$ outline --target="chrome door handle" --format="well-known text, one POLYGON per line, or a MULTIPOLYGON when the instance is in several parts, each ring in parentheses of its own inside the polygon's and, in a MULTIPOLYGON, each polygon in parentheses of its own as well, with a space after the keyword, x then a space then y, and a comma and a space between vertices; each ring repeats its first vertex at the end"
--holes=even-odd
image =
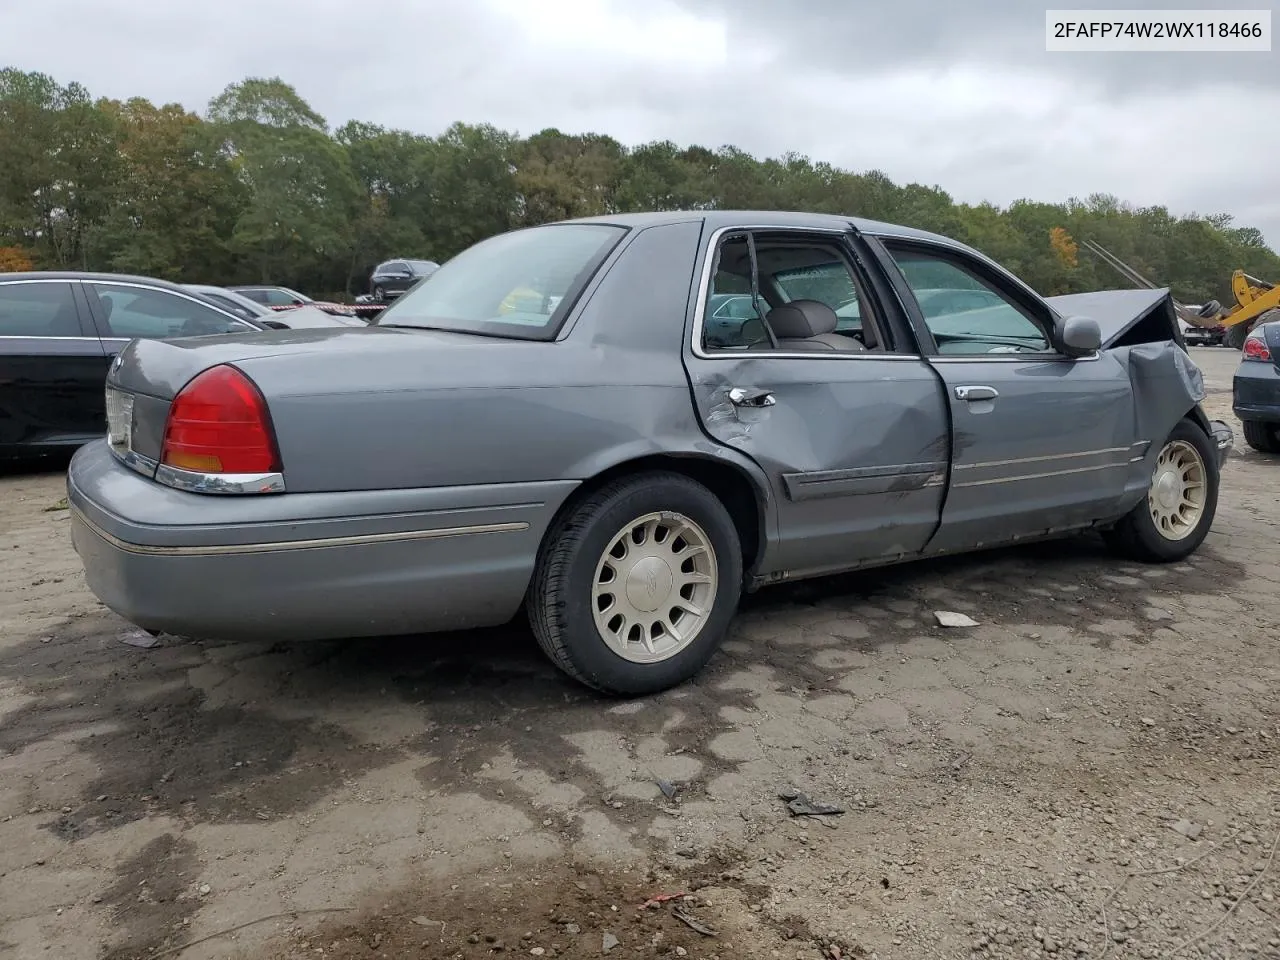
POLYGON ((733 405, 743 407, 764 407, 776 405, 776 399, 772 393, 767 391, 749 391, 740 387, 735 387, 729 391, 728 398, 733 405))
POLYGON ((979 385, 956 386, 954 392, 957 399, 969 402, 994 400, 999 396, 998 392, 994 387, 979 385))

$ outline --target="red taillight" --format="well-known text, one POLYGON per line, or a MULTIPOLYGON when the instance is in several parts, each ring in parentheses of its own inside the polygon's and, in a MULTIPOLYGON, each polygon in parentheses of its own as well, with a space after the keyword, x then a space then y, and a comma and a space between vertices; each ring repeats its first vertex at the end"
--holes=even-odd
POLYGON ((1270 361, 1272 358, 1261 331, 1255 331, 1246 338, 1243 347, 1243 355, 1244 359, 1264 361, 1270 361))
POLYGON ((281 472, 281 466, 265 400, 253 382, 233 366, 222 365, 208 369, 193 379, 180 391, 171 404, 162 446, 161 463, 178 469, 213 474, 248 474, 281 472))

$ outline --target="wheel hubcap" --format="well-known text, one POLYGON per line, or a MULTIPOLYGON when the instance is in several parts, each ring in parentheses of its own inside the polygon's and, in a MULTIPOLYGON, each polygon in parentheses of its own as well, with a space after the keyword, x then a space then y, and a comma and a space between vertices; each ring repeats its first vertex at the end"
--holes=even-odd
POLYGON ((1193 445, 1184 441, 1172 441, 1162 449, 1158 458, 1148 496, 1148 505, 1154 525, 1162 537, 1173 542, 1183 539, 1195 530, 1204 512, 1207 489, 1205 465, 1200 454, 1193 445))
POLYGON ((596 627, 611 650, 623 658, 636 663, 655 663, 676 655, 694 640, 710 617, 719 582, 715 551, 701 526, 679 513, 649 513, 630 522, 612 538, 596 569, 592 597, 596 627))

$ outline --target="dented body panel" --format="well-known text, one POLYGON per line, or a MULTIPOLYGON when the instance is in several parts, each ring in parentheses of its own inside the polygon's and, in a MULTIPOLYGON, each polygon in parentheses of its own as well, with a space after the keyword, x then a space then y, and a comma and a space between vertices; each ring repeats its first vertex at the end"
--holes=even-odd
POLYGON ((767 475, 777 505, 779 540, 773 562, 792 577, 882 560, 891 561, 922 551, 937 527, 944 492, 950 446, 948 416, 939 381, 925 361, 900 358, 823 358, 790 359, 751 355, 731 360, 694 360, 690 364, 694 401, 711 436, 755 461, 767 475), (734 388, 763 392, 778 399, 774 406, 735 407, 727 394, 734 388))

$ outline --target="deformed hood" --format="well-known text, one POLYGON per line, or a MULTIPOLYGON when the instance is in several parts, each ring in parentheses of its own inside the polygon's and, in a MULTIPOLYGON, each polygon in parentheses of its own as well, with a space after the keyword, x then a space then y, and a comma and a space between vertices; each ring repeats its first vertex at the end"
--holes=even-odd
POLYGON ((1167 288, 1151 289, 1131 289, 1063 295, 1045 298, 1051 307, 1064 317, 1079 316, 1094 320, 1100 328, 1104 348, 1113 346, 1147 319, 1154 321, 1142 336, 1129 338, 1131 342, 1150 342, 1168 339, 1180 344, 1181 338, 1170 292, 1167 288))

